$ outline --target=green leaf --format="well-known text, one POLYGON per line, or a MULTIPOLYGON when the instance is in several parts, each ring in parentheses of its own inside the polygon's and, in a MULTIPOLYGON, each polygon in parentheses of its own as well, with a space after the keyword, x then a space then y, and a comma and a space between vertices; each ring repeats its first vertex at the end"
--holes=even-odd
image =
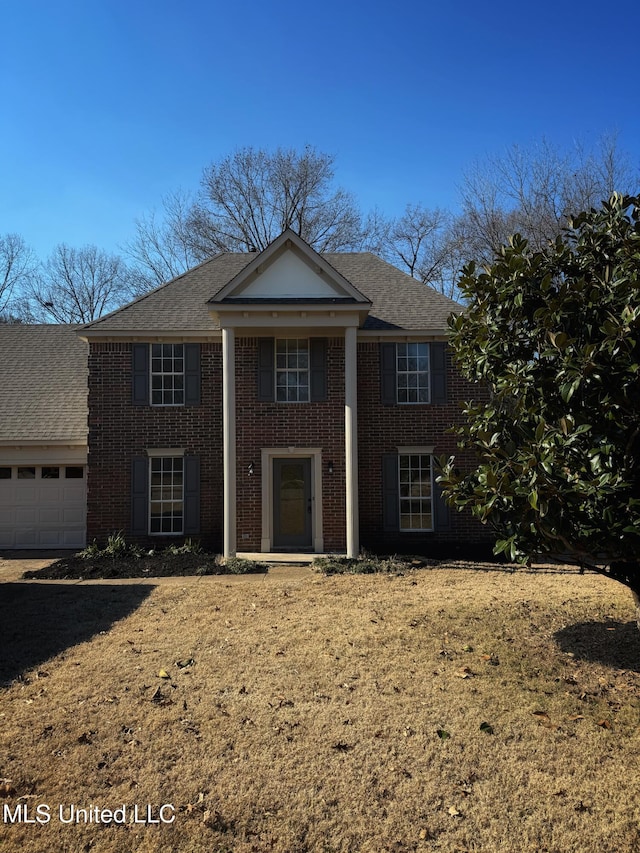
POLYGON ((438 729, 437 732, 438 737, 442 740, 446 740, 450 738, 450 733, 447 731, 443 729, 438 729))
POLYGON ((494 730, 493 728, 489 723, 485 721, 480 724, 480 731, 481 731, 489 735, 493 735, 494 734, 494 730))

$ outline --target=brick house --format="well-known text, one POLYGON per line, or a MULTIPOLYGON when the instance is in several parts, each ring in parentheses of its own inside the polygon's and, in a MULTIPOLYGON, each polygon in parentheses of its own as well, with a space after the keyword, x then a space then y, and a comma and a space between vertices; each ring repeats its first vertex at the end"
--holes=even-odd
POLYGON ((432 552, 487 539, 484 530, 466 515, 448 512, 435 484, 434 458, 455 451, 455 439, 445 431, 460 416, 459 403, 473 395, 473 389, 453 370, 445 342, 447 316, 461 307, 369 253, 318 254, 293 232, 286 231, 261 253, 222 253, 119 310, 82 328, 81 336, 89 342, 89 408, 87 534, 90 541, 121 529, 130 540, 148 543, 188 535, 225 554, 286 551, 358 553, 361 546, 379 550, 432 552))

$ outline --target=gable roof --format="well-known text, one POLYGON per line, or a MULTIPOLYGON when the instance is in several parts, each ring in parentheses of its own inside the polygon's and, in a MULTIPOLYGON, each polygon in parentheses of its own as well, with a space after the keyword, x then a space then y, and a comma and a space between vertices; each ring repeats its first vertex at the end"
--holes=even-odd
POLYGON ((223 302, 246 300, 256 301, 256 289, 259 302, 269 301, 269 286, 279 287, 281 293, 273 293, 277 298, 296 301, 303 295, 300 290, 300 277, 305 276, 307 288, 303 288, 311 301, 347 300, 353 302, 366 304, 368 300, 322 256, 288 228, 263 251, 253 257, 231 281, 217 292, 209 301, 216 304, 223 302), (288 271, 282 269, 282 263, 287 258, 294 262, 293 280, 283 284, 278 278, 288 271), (275 271, 276 280, 265 284, 264 278, 271 279, 270 273, 275 271))
POLYGON ((79 326, 63 325, 42 325, 0 324, 0 444, 36 443, 73 444, 87 443, 87 345, 75 334, 79 326))
MULTIPOLYGON (((217 295, 225 292, 231 282, 265 253, 221 253, 118 310, 83 327, 83 332, 107 334, 114 332, 148 333, 160 331, 193 332, 212 332, 220 327, 209 311, 217 295)), ((371 306, 362 327, 366 330, 385 330, 446 332, 448 315, 463 310, 462 306, 413 278, 369 252, 361 253, 323 253, 320 257, 371 306)))

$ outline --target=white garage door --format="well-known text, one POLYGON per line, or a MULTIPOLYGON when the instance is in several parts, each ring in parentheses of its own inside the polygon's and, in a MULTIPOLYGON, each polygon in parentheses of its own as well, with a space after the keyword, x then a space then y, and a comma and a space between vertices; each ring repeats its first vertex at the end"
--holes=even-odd
POLYGON ((0 466, 0 548, 9 549, 48 548, 84 548, 86 533, 86 470, 84 466, 72 465, 20 465, 16 466, 0 466))

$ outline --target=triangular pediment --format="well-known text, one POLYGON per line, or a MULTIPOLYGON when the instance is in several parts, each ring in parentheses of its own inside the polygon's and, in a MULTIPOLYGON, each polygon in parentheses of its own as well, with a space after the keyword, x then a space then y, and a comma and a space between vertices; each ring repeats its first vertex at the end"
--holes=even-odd
POLYGON ((257 303, 276 300, 282 302, 339 300, 362 304, 370 303, 345 277, 339 273, 318 253, 293 232, 287 230, 262 252, 254 257, 246 267, 211 299, 210 303, 227 303, 239 301, 257 303))

